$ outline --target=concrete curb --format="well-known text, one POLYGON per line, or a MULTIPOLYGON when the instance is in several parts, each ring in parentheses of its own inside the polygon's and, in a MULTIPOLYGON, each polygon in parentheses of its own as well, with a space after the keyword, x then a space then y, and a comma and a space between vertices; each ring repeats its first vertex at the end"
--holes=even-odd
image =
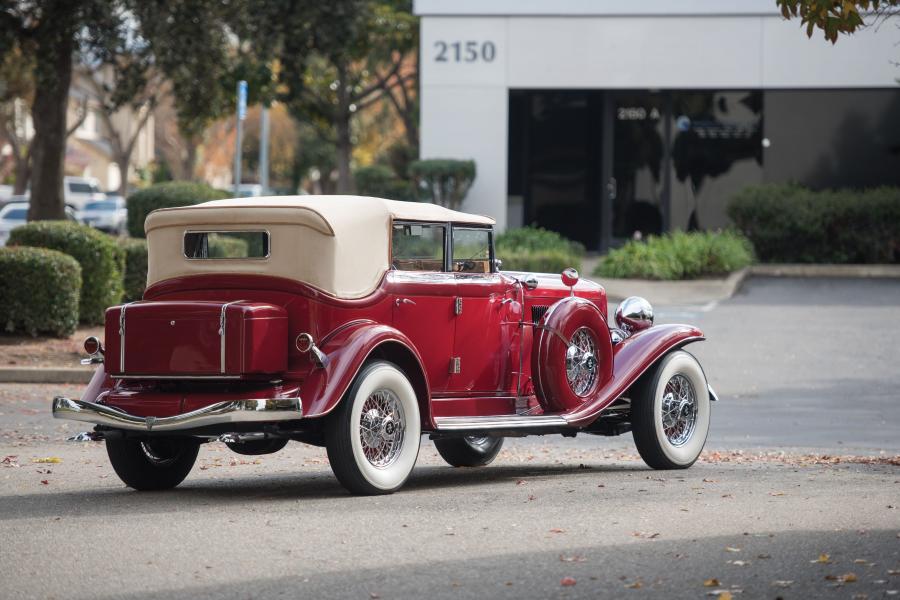
POLYGON ((900 265, 886 264, 757 264, 750 267, 750 274, 760 276, 783 277, 812 277, 835 278, 900 278, 900 265))
POLYGON ((95 371, 87 369, 68 368, 34 367, 8 368, 0 368, 0 383, 60 384, 87 384, 95 371))
POLYGON ((629 296, 642 296, 655 305, 681 305, 706 304, 730 298, 740 288, 750 269, 745 268, 734 272, 724 278, 675 281, 660 281, 637 279, 622 279, 606 278, 598 279, 599 283, 604 286, 609 300, 617 302, 629 296))

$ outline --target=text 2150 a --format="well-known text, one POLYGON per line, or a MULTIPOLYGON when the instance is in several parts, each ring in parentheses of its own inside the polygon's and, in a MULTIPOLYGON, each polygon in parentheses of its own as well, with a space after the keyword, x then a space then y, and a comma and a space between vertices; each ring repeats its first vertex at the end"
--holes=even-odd
POLYGON ((437 62, 454 62, 458 63, 462 62, 471 63, 482 61, 483 62, 492 62, 496 56, 496 45, 491 41, 458 41, 454 42, 438 41, 433 45, 436 51, 434 60, 437 62))

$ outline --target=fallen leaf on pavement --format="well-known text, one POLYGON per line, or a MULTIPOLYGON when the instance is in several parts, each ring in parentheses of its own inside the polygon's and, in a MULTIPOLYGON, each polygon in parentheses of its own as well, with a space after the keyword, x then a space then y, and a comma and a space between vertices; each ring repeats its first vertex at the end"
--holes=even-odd
POLYGON ((563 533, 566 531, 563 529, 557 528, 553 528, 548 531, 551 533, 558 534, 563 533))
POLYGON ((735 560, 731 561, 726 561, 730 564, 731 564, 735 566, 746 566, 752 563, 749 563, 751 562, 740 560, 735 560))
POLYGON ((714 578, 711 578, 704 581, 703 584, 706 587, 717 587, 721 585, 718 579, 714 578))
POLYGON ((714 590, 707 593, 708 596, 714 596, 721 600, 732 600, 733 597, 731 592, 727 590, 714 590))
POLYGON ((567 563, 576 562, 586 562, 586 558, 580 555, 560 555, 558 559, 562 562, 569 562, 567 563))
POLYGON ((857 581, 857 576, 853 573, 848 573, 841 575, 826 575, 825 579, 829 581, 836 581, 840 583, 851 583, 857 581))
POLYGON ((770 559, 772 555, 768 554, 758 554, 757 557, 759 559, 770 559))
POLYGON ((782 588, 786 588, 790 587, 793 583, 793 580, 776 580, 772 582, 773 586, 782 588))
POLYGON ((631 589, 639 589, 643 587, 643 585, 641 581, 636 581, 630 584, 626 584, 625 587, 631 589))
POLYGON ((769 495, 772 496, 784 496, 785 494, 785 492, 784 492, 778 491, 780 492, 769 492, 769 495))
POLYGON ((41 480, 41 484, 46 485, 50 484, 49 483, 49 481, 45 479, 46 480, 41 480))
POLYGON ((741 550, 740 548, 732 547, 726 547, 724 551, 734 553, 741 552, 741 550))
POLYGON ((565 577, 560 580, 560 585, 566 587, 573 586, 577 583, 575 579, 571 577, 565 577))
POLYGON ((49 463, 54 464, 61 463, 62 459, 58 457, 46 457, 44 458, 36 458, 32 459, 32 463, 49 463))
POLYGON ((816 563, 829 564, 831 563, 830 556, 829 554, 825 553, 821 553, 817 559, 815 560, 809 561, 814 564, 816 563))
POLYGON ((705 478, 702 481, 705 483, 717 483, 717 481, 713 479, 705 478))
POLYGON ((525 485, 528 483, 524 480, 517 480, 516 485, 518 486, 525 485))
POLYGON ((651 533, 649 532, 636 532, 631 533, 633 537, 638 537, 644 539, 654 539, 662 535, 658 532, 651 533))
POLYGON ((0 463, 2 465, 5 467, 18 467, 20 466, 17 461, 18 455, 9 455, 4 457, 0 463))

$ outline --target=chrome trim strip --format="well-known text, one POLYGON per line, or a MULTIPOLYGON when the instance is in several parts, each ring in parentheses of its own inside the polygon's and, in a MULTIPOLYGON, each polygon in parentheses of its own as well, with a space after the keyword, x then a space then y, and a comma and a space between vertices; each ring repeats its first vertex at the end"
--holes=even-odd
POLYGON ((119 368, 121 372, 125 373, 125 337, 126 311, 127 307, 138 301, 134 301, 132 302, 126 303, 121 306, 119 318, 120 352, 120 361, 119 368))
POLYGON ((226 312, 229 305, 236 304, 244 301, 242 299, 237 301, 233 301, 227 302, 222 306, 220 314, 220 325, 219 329, 220 341, 220 372, 224 375, 226 372, 226 367, 225 363, 226 357, 226 330, 227 316, 226 312))
POLYGON ((552 415, 526 416, 514 415, 500 415, 496 416, 470 417, 434 417, 437 430, 442 431, 480 430, 512 428, 550 427, 564 427, 568 425, 566 419, 560 416, 552 415))
POLYGON ((155 380, 159 379, 174 380, 236 380, 241 378, 241 375, 162 375, 147 374, 143 375, 109 375, 113 380, 124 379, 150 379, 155 380))
POLYGON ((52 402, 52 413, 54 417, 93 423, 119 429, 135 431, 179 431, 220 424, 293 420, 303 418, 302 403, 300 397, 234 400, 219 402, 197 410, 169 417, 139 417, 109 406, 63 397, 55 397, 52 402))

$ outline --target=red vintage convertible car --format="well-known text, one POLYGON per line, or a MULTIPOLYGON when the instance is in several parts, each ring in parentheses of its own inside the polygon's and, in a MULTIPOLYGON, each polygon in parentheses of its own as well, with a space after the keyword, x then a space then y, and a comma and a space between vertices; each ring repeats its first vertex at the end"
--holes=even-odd
POLYGON ((349 491, 359 494, 391 493, 403 485, 415 464, 422 434, 430 435, 442 457, 453 466, 486 466, 498 453, 505 437, 538 434, 620 434, 630 431, 646 464, 657 469, 687 468, 696 460, 706 441, 713 395, 699 362, 682 347, 705 338, 699 329, 686 325, 653 325, 652 307, 635 296, 620 303, 610 329, 606 293, 600 285, 580 280, 574 268, 555 275, 502 271, 494 254, 492 220, 431 205, 349 196, 309 196, 222 200, 152 212, 145 224, 149 250, 148 286, 142 300, 110 308, 106 313, 105 346, 92 337, 84 345, 98 369, 81 399, 54 398, 53 416, 96 424, 82 439, 104 439, 114 470, 127 485, 139 490, 172 488, 191 471, 201 443, 218 439, 240 454, 266 454, 280 450, 291 440, 325 447, 335 475, 349 491))

